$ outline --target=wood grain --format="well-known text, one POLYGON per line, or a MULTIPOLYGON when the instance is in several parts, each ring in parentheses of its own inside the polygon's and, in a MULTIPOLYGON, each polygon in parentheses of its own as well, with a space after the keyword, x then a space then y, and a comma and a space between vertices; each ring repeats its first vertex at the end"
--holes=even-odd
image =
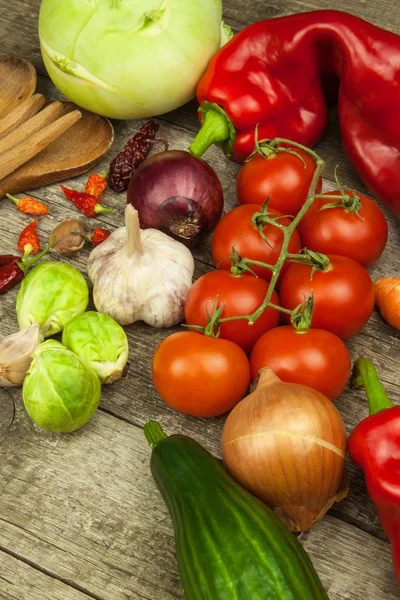
POLYGON ((90 596, 40 571, 9 554, 0 550, 0 592, 2 600, 88 600, 90 596))

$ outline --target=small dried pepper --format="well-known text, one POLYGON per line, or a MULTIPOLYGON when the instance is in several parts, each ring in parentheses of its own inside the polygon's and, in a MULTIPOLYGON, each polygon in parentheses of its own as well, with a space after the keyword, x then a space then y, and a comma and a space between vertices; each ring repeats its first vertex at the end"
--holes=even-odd
POLYGON ((152 121, 148 121, 140 127, 139 131, 130 139, 120 152, 113 160, 110 165, 109 178, 110 187, 116 192, 121 192, 127 189, 131 178, 133 174, 141 163, 145 160, 150 150, 152 143, 159 128, 159 125, 152 121))
POLYGON ((35 215, 40 216, 49 214, 49 208, 42 202, 29 196, 25 196, 19 199, 9 194, 6 194, 6 197, 10 200, 15 203, 19 211, 25 214, 35 215))
POLYGON ((22 257, 11 255, 0 255, 0 294, 4 293, 16 286, 24 277, 30 268, 35 264, 49 251, 55 241, 53 239, 48 246, 33 258, 29 260, 27 260, 22 257))
POLYGON ((87 235, 87 238, 91 243, 94 247, 98 246, 110 236, 111 232, 105 229, 101 228, 95 228, 94 230, 87 235))
POLYGON ((86 185, 85 192, 99 199, 107 187, 107 180, 102 175, 98 174, 92 174, 89 178, 86 185))
POLYGON ((89 217, 94 217, 100 213, 112 213, 116 212, 112 209, 103 207, 98 201, 98 198, 86 192, 80 192, 64 187, 66 186, 60 185, 61 188, 65 195, 67 199, 71 200, 76 207, 84 214, 89 217))
POLYGON ((19 237, 18 244, 18 248, 25 256, 29 254, 37 254, 40 249, 40 242, 39 237, 37 231, 37 220, 35 220, 24 228, 19 237))

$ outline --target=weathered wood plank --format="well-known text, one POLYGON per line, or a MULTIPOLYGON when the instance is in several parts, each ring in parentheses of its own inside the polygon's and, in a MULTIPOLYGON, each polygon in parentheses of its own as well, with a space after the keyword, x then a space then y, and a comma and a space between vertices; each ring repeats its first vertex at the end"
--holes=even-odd
MULTIPOLYGON (((99 411, 87 429, 69 439, 40 433, 33 429, 24 413, 19 413, 2 458, 7 467, 0 477, 0 500, 1 534, 7 541, 9 549, 64 579, 73 581, 103 599, 146 598, 165 600, 181 597, 171 545, 171 530, 168 518, 150 481, 141 486, 140 477, 148 478, 147 453, 140 431, 99 411), (166 581, 164 587, 156 588, 159 581, 166 581)), ((374 600, 383 595, 390 600, 399 597, 391 571, 388 545, 358 529, 383 537, 374 509, 367 497, 360 472, 350 465, 352 486, 349 498, 334 508, 331 514, 356 525, 352 526, 329 516, 307 539, 306 544, 333 600, 374 600)), ((102 409, 140 426, 148 417, 160 418, 169 430, 190 433, 218 454, 223 419, 197 420, 169 411, 157 396, 152 385, 150 374, 151 357, 155 347, 168 333, 137 324, 127 328, 133 360, 129 378, 104 390, 102 409)), ((386 326, 375 313, 364 332, 349 344, 353 358, 363 354, 375 360, 393 400, 400 402, 399 376, 400 356, 399 334, 386 326)), ((44 74, 35 30, 39 0, 15 0, 0 13, 1 51, 26 57, 44 74)), ((249 0, 245 6, 238 0, 226 0, 224 15, 236 30, 253 20, 317 8, 332 8, 328 0, 301 1, 297 0, 249 0)), ((331 186, 334 165, 339 164, 342 182, 363 189, 353 170, 344 157, 339 137, 336 117, 332 111, 328 131, 317 148, 327 161, 327 187, 331 186)), ((186 149, 197 127, 196 102, 161 117, 162 134, 170 139, 172 147, 186 149)), ((378 4, 361 0, 346 0, 340 7, 400 33, 400 7, 397 0, 387 0, 378 4)), ((17 234, 29 220, 5 202, 0 208, 0 252, 14 250, 17 234)), ((60 219, 76 215, 76 211, 60 194, 56 185, 38 192, 51 206, 52 216, 40 221, 39 230, 44 238, 60 219)), ((211 149, 206 158, 215 167, 223 182, 227 209, 235 205, 234 183, 237 167, 225 159, 217 149, 211 149)), ((390 217, 390 241, 384 256, 371 273, 375 276, 398 274, 400 265, 397 255, 400 226, 390 217)), ((363 393, 347 390, 336 404, 343 413, 349 432, 367 412, 363 393)), ((16 330, 15 291, 0 298, 0 337, 16 330)), ((115 217, 102 217, 97 221, 113 228, 122 224, 124 198, 107 192, 104 202, 119 209, 115 217)), ((196 277, 210 268, 209 244, 205 241, 196 252, 196 277)), ((116 151, 139 126, 136 122, 116 123, 116 151)), ((20 598, 36 599, 32 591, 26 592, 19 576, 12 578, 20 598)), ((50 97, 57 96, 46 79, 40 78, 38 88, 50 97)), ((84 271, 88 248, 70 262, 84 271)), ((38 583, 44 599, 47 583, 38 583)), ((13 397, 20 403, 19 391, 13 391, 13 397)), ((86 179, 82 177, 72 183, 74 187, 86 179)), ((0 579, 0 597, 6 591, 0 579)))
MULTIPOLYGON (((1 471, 0 476, 0 544, 4 551, 15 552, 25 560, 38 562, 43 569, 64 580, 71 580, 91 594, 104 600, 144 599, 149 600, 174 600, 183 598, 177 575, 171 522, 151 477, 148 464, 150 452, 140 429, 99 411, 84 430, 69 436, 44 434, 32 426, 18 403, 16 419, 0 450, 1 471)), ((329 516, 306 537, 305 545, 319 572, 332 600, 375 600, 384 593, 385 600, 398 599, 398 591, 391 568, 389 545, 349 525, 344 528, 342 522, 329 516)), ((176 427, 168 427, 170 433, 176 427)))
POLYGON ((57 579, 45 574, 30 566, 18 559, 0 550, 0 596, 2 600, 89 600, 91 597, 62 582, 57 579))

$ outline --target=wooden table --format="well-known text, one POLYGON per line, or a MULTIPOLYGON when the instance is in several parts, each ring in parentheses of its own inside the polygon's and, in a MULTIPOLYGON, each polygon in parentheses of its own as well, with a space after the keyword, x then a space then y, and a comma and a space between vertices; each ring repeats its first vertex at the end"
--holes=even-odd
MULTIPOLYGON (((104 389, 100 410, 84 429, 73 435, 51 435, 33 427, 22 406, 20 390, 12 390, 16 415, 7 433, 0 433, 0 598, 6 600, 174 600, 183 598, 176 566, 171 521, 149 473, 149 451, 142 432, 142 425, 149 418, 159 419, 168 432, 183 432, 193 436, 216 454, 220 454, 220 437, 223 419, 197 420, 169 411, 153 389, 150 373, 151 358, 155 347, 168 333, 137 324, 127 328, 131 352, 131 369, 127 379, 104 389)), ((389 545, 382 532, 373 506, 366 494, 361 473, 348 463, 352 491, 347 499, 333 508, 323 521, 304 537, 304 543, 332 600, 395 600, 400 596, 392 571, 389 545)), ((47 77, 41 60, 37 35, 38 0, 0 0, 0 52, 22 56, 32 61, 39 72, 38 90, 51 98, 58 95, 47 77)), ((364 355, 375 360, 390 395, 397 402, 400 398, 400 335, 383 323, 375 312, 363 333, 349 343, 353 358, 364 355)), ((313 9, 333 7, 331 0, 225 0, 225 20, 237 30, 256 20, 313 9)), ((329 129, 318 149, 327 162, 326 189, 332 187, 334 166, 340 164, 340 175, 345 184, 364 189, 342 152, 336 115, 332 112, 329 129)), ((343 0, 340 8, 369 19, 400 34, 400 3, 396 0, 343 0)), ((192 103, 159 119, 162 137, 168 138, 172 148, 186 149, 197 128, 196 103, 192 103)), ((58 185, 35 192, 50 205, 51 216, 40 220, 39 229, 43 241, 59 220, 76 215, 76 211, 60 194, 58 185)), ((0 204, 0 252, 14 252, 18 232, 29 222, 8 201, 0 204)), ((400 229, 389 214, 390 240, 385 254, 372 272, 373 277, 399 274, 399 253, 400 229)), ((363 393, 347 390, 336 404, 342 412, 349 432, 368 413, 363 393)), ((237 168, 214 148, 207 155, 223 181, 227 210, 235 205, 234 180, 237 168)), ((0 298, 0 335, 4 336, 17 330, 14 291, 0 298)), ((114 227, 122 225, 124 197, 107 192, 104 203, 117 209, 117 215, 98 218, 105 226, 114 227)), ((111 157, 139 126, 134 122, 115 123, 116 138, 111 157)), ((197 277, 212 268, 208 242, 195 251, 197 277)), ((70 262, 84 272, 89 249, 85 249, 70 262)), ((105 171, 108 165, 105 160, 98 169, 105 171)), ((83 175, 74 187, 86 181, 83 175)), ((4 419, 4 400, 0 400, 4 419)))

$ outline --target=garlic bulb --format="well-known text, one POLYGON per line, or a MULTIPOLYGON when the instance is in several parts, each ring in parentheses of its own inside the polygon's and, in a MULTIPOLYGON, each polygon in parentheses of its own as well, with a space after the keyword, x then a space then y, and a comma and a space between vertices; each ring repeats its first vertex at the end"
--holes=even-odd
POLYGON ((36 347, 40 344, 41 338, 38 324, 34 322, 31 326, 20 331, 15 334, 3 338, 0 344, 0 387, 12 387, 22 385, 32 360, 32 355, 36 347))
POLYGON ((185 299, 192 284, 194 261, 190 252, 184 245, 158 230, 152 229, 141 230, 137 212, 131 205, 127 205, 125 212, 126 226, 115 231, 100 245, 91 252, 88 262, 88 274, 94 286, 93 295, 95 305, 98 311, 109 315, 123 326, 141 320, 154 327, 171 327, 183 320, 185 299))

